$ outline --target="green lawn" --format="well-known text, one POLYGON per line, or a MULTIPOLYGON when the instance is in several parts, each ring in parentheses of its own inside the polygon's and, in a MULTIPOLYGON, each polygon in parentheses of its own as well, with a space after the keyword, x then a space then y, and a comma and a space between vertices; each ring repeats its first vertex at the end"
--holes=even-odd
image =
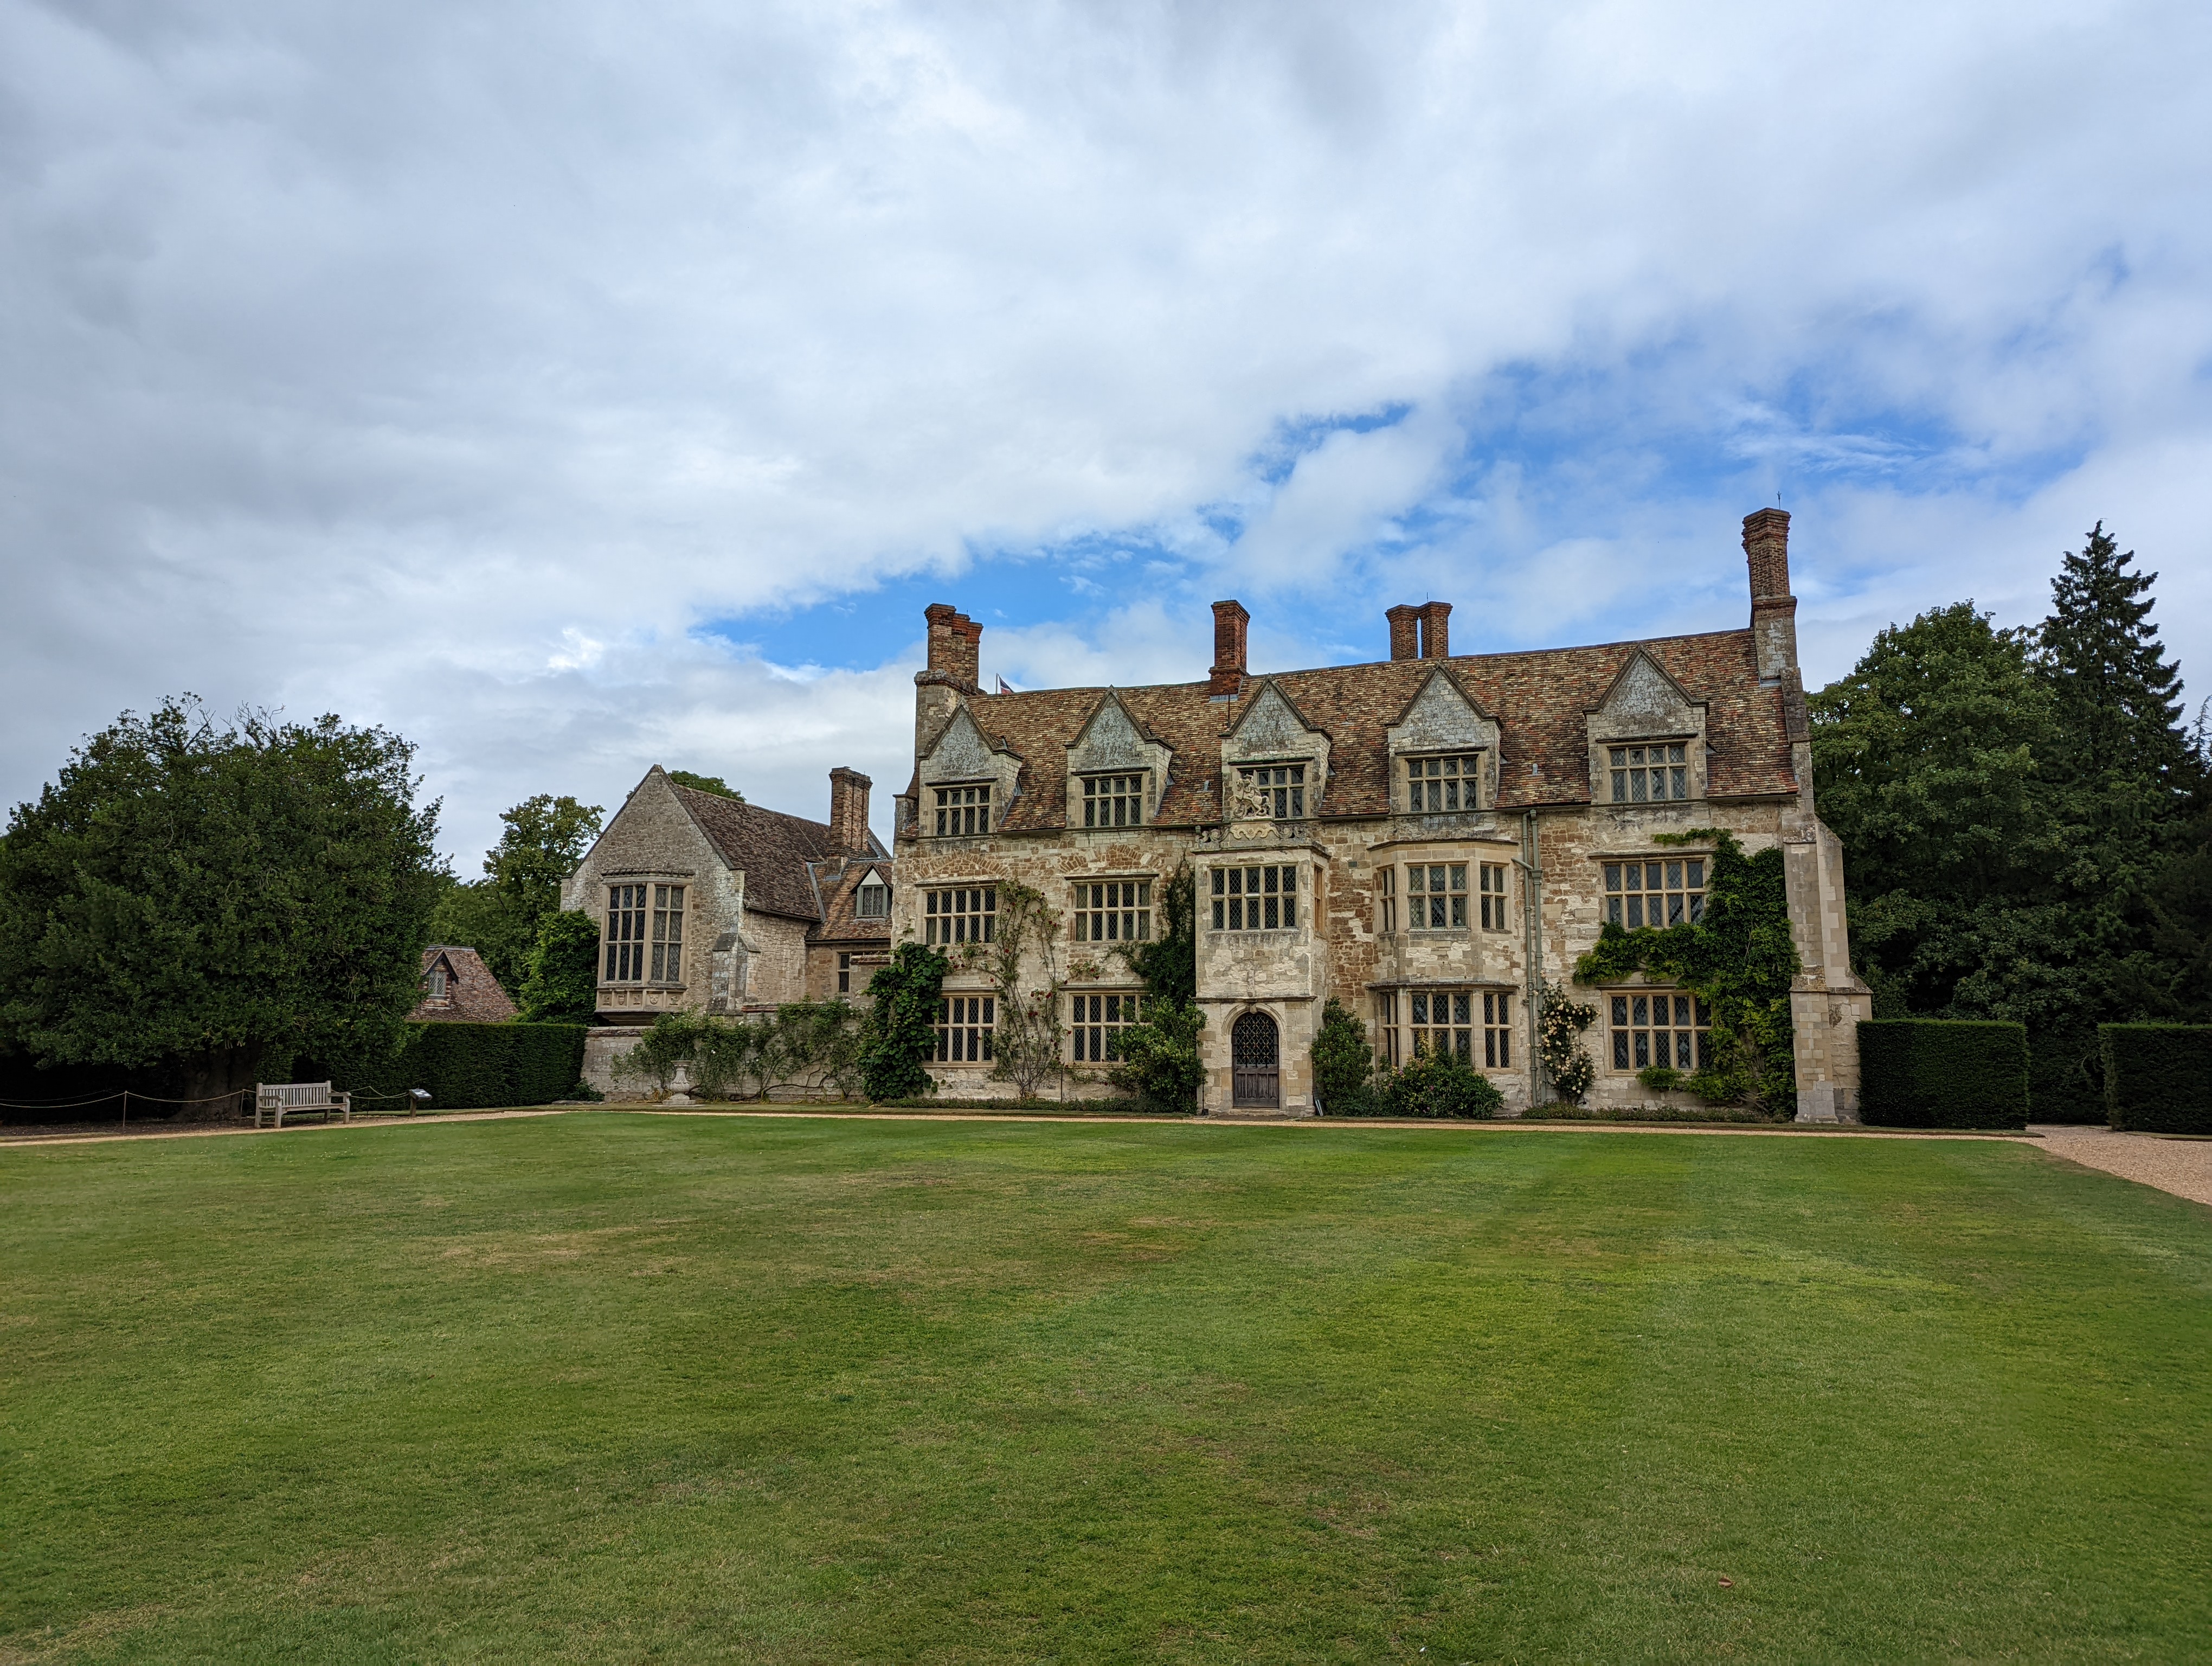
POLYGON ((2212 1212, 2004 1143, 1380 1128, 765 1121, 598 1115, 0 1152, 0 1661, 1236 1661, 2183 1660, 2212 1654, 2212 1212))

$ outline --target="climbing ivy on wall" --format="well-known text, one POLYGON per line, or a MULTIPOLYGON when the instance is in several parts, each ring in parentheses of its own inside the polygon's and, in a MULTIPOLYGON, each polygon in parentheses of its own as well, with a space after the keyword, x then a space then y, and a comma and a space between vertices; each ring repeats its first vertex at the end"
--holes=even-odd
POLYGON ((1748 856, 1735 836, 1723 829, 1700 829, 1654 837, 1662 846, 1711 842, 1713 851, 1704 913, 1698 922, 1631 931, 1607 922, 1596 945, 1576 962, 1575 982, 1588 984, 1640 973, 1692 992, 1710 1006, 1713 1055, 1710 1065, 1689 1079, 1688 1086, 1711 1103, 1741 1103, 1775 1115, 1795 1107, 1795 1081, 1789 991, 1802 966, 1789 923, 1783 851, 1777 846, 1748 856))
POLYGON ((860 1067, 865 1091, 872 1100, 884 1102, 934 1091, 934 1083, 925 1065, 937 1048, 935 1027, 942 982, 949 963, 937 951, 910 940, 899 944, 888 964, 875 973, 867 989, 873 1003, 860 1067))

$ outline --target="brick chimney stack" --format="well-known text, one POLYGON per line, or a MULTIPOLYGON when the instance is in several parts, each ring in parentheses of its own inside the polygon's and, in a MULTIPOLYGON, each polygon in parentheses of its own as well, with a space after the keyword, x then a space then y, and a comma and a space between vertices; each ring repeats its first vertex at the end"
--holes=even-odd
POLYGON ((1413 660, 1419 656, 1419 610, 1412 605, 1400 605, 1385 610, 1389 629, 1390 659, 1394 661, 1413 660))
POLYGON ((1442 659, 1449 657, 1449 635, 1448 620, 1453 605, 1448 602, 1431 601, 1422 605, 1418 611, 1421 635, 1420 657, 1425 659, 1442 659))
POLYGON ((1215 622, 1215 653, 1209 681, 1209 697, 1234 699, 1239 696, 1247 674, 1247 640, 1249 615, 1238 600, 1216 601, 1212 605, 1215 622))
POLYGON ((868 822, 872 778, 842 765, 830 771, 830 824, 836 848, 848 854, 866 854, 870 849, 868 822))
POLYGON ((980 692, 980 639, 983 628, 945 603, 927 606, 928 665, 925 677, 950 684, 965 694, 980 692))
POLYGON ((1751 627, 1754 639, 1759 678, 1765 684, 1787 684, 1798 668, 1794 619, 1797 602, 1791 593, 1788 555, 1789 514, 1769 507, 1744 518, 1742 541, 1747 561, 1751 598, 1751 627))

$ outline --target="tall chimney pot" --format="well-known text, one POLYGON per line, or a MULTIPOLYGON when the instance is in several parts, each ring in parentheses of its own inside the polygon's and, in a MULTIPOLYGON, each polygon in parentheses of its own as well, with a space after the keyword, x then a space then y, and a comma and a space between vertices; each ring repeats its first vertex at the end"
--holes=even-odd
POLYGON ((1429 601, 1417 610, 1420 625, 1420 657, 1426 659, 1443 659, 1449 657, 1449 617, 1453 606, 1449 602, 1429 601))
POLYGON ((1400 605, 1385 610, 1389 629, 1390 659, 1395 661, 1413 660, 1419 657, 1419 609, 1411 605, 1400 605))
POLYGON ((1239 696, 1247 674, 1247 641, 1249 616, 1240 602, 1231 599, 1212 603, 1215 624, 1215 653, 1209 681, 1209 697, 1234 699, 1239 696))
POLYGON ((842 765, 830 771, 830 825, 836 848, 847 854, 865 854, 869 851, 869 813, 872 778, 842 765))
POLYGON ((979 693, 981 626, 945 603, 927 606, 928 666, 925 675, 929 680, 947 683, 966 693, 979 693))
POLYGON ((1797 604, 1791 593, 1788 556, 1789 514, 1770 507, 1744 517, 1743 545, 1747 556, 1751 596, 1751 625, 1759 678, 1765 685, 1790 687, 1798 671, 1794 617, 1797 604))

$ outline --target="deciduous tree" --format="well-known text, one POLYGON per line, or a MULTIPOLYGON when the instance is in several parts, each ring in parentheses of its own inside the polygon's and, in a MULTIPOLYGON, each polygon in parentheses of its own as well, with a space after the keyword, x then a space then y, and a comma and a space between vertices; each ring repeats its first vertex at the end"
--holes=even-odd
POLYGON ((299 1053, 326 1059, 389 1055, 418 994, 419 949, 436 886, 435 805, 416 806, 410 745, 382 729, 349 727, 333 716, 300 725, 252 711, 223 726, 188 696, 141 718, 129 713, 79 748, 36 803, 16 806, 0 844, 0 1029, 13 1045, 44 1061, 167 1068, 190 1098, 220 1094, 286 1071, 299 1053))
POLYGON ((481 881, 450 885, 441 897, 430 925, 430 940, 475 947, 505 989, 517 993, 528 975, 529 959, 544 917, 558 911, 561 884, 577 866, 601 830, 602 806, 583 806, 572 796, 538 794, 501 813, 504 829, 498 844, 486 854, 481 881))

